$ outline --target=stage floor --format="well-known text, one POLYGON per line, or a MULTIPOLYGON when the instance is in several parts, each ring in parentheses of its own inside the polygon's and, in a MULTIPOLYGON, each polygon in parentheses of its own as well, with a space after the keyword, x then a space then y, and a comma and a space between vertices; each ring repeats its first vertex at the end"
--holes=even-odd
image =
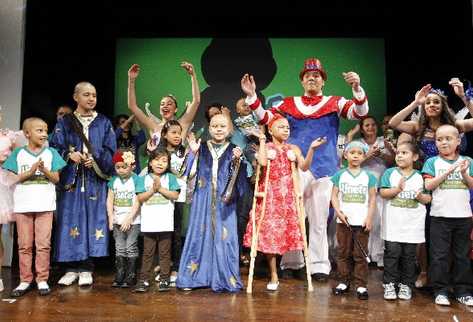
MULTIPOLYGON (((12 303, 7 302, 11 288, 10 269, 3 268, 3 276, 6 288, 0 295, 0 321, 179 321, 246 321, 251 320, 286 321, 457 321, 473 321, 473 309, 452 301, 452 307, 441 307, 434 304, 428 291, 416 291, 412 300, 408 301, 399 300, 390 302, 383 300, 383 291, 381 283, 382 271, 375 268, 370 268, 369 283, 370 300, 366 301, 358 300, 354 291, 343 297, 332 296, 331 288, 336 281, 330 280, 326 283, 313 282, 314 292, 308 294, 304 281, 296 279, 281 279, 279 290, 275 292, 265 291, 266 279, 262 277, 256 277, 252 294, 248 295, 244 290, 237 294, 217 294, 207 289, 197 290, 187 292, 174 289, 168 292, 160 292, 153 286, 149 292, 144 294, 136 294, 127 289, 115 289, 110 287, 114 274, 109 270, 101 271, 95 274, 95 282, 92 287, 80 288, 76 285, 64 288, 54 285, 51 295, 44 297, 39 297, 36 289, 12 303)), ((247 269, 243 267, 242 275, 246 284, 247 269)), ((54 273, 53 280, 57 282, 58 276, 54 273)), ((15 287, 19 277, 14 276, 15 287)))

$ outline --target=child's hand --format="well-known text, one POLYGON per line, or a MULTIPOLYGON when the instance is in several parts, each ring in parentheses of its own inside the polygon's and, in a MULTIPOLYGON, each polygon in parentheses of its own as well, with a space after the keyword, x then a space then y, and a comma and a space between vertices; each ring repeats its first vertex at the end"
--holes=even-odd
POLYGON ((459 163, 459 169, 462 175, 466 174, 468 169, 469 169, 470 164, 469 160, 464 160, 459 163))
POLYGON ((113 231, 113 220, 110 218, 109 217, 108 224, 109 231, 113 231))
POLYGON ((401 178, 398 183, 397 188, 401 190, 399 191, 403 191, 404 190, 406 181, 404 177, 401 177, 401 178))
POLYGON ((315 150, 319 147, 327 142, 327 137, 320 137, 311 142, 310 148, 311 148, 315 150))
POLYGON ((137 78, 139 75, 140 70, 140 66, 137 64, 133 64, 128 71, 128 77, 133 80, 137 78))
POLYGON ((239 147, 235 147, 234 149, 233 147, 232 154, 233 152, 233 157, 234 159, 239 158, 241 157, 242 153, 241 149, 239 147))
POLYGON ((459 163, 457 162, 455 163, 451 166, 449 167, 445 173, 445 174, 450 175, 452 173, 458 168, 461 163, 461 162, 459 163))
POLYGON ((40 158, 37 162, 33 163, 29 171, 30 171, 31 175, 35 175, 35 174, 39 167, 39 165, 41 161, 41 160, 40 158))
POLYGON ((198 149, 199 150, 201 143, 201 139, 199 138, 196 142, 195 135, 193 132, 189 132, 187 136, 187 140, 189 147, 193 153, 197 153, 198 149))
POLYGON ((77 164, 81 162, 82 160, 82 154, 79 152, 71 152, 69 155, 69 159, 73 161, 73 162, 77 164))
POLYGON ((341 211, 336 211, 336 214, 339 219, 343 223, 348 226, 349 225, 348 222, 348 217, 341 211))
POLYGON ((371 231, 372 227, 372 218, 369 216, 367 216, 363 224, 363 226, 365 229, 365 231, 371 231))
POLYGON ((193 74, 194 76, 194 68, 192 64, 188 62, 184 61, 179 65, 184 68, 188 74, 192 76, 193 74))
POLYGON ((131 215, 131 214, 127 216, 126 216, 120 227, 120 229, 123 233, 124 232, 128 231, 131 227, 131 226, 133 219, 131 215))
POLYGON ((155 180, 154 178, 153 186, 153 190, 155 193, 159 190, 161 186, 160 177, 158 176, 156 176, 155 180))
POLYGON ((40 158, 39 157, 38 166, 38 170, 42 172, 43 172, 44 168, 44 161, 40 158))

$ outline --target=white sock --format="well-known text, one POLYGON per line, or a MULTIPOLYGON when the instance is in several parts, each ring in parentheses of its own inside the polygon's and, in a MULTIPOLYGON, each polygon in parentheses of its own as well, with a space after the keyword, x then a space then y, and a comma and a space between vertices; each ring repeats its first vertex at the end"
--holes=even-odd
POLYGON ((23 282, 19 282, 21 283, 16 287, 16 290, 26 290, 30 285, 30 283, 23 282))
POLYGON ((49 286, 46 281, 42 281, 37 284, 38 289, 49 289, 49 286))

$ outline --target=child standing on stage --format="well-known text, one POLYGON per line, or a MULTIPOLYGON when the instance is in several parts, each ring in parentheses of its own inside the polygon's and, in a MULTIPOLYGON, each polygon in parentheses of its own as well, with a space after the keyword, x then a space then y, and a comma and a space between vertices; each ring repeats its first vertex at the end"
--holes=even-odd
POLYGON ((405 300, 411 299, 412 293, 416 278, 416 250, 418 243, 425 243, 425 223, 426 209, 424 205, 431 201, 431 195, 424 193, 424 181, 421 174, 413 168, 413 163, 419 159, 419 153, 417 147, 411 143, 400 143, 397 148, 395 159, 397 166, 386 170, 382 176, 380 194, 386 201, 382 222, 382 237, 385 241, 384 248, 384 273, 383 277, 384 289, 384 299, 393 300, 398 297, 405 300), (399 291, 397 295, 395 285, 399 285, 399 291))
POLYGON ((133 172, 135 165, 135 157, 132 151, 123 151, 119 150, 114 155, 112 161, 114 165, 116 173, 108 183, 107 210, 108 214, 109 230, 112 231, 115 241, 116 255, 115 259, 116 271, 116 275, 111 287, 129 287, 136 283, 136 263, 139 255, 138 244, 138 237, 140 230, 139 202, 136 194, 144 191, 142 180, 133 172))
POLYGON ((18 181, 14 191, 14 210, 18 233, 18 242, 20 277, 20 283, 11 293, 11 297, 19 297, 31 290, 33 279, 32 265, 33 255, 33 244, 35 248, 35 267, 37 287, 40 295, 46 295, 50 293, 50 288, 47 282, 49 277, 50 251, 51 247, 50 242, 53 216, 53 212, 56 208, 56 194, 55 185, 59 180, 59 172, 66 164, 55 149, 48 147, 44 147, 48 137, 47 124, 40 118, 28 118, 23 123, 23 130, 29 142, 26 146, 15 149, 4 163, 3 168, 18 174, 18 181))
POLYGON ((353 141, 346 145, 344 156, 348 162, 348 167, 340 170, 331 178, 334 185, 332 191, 331 202, 337 216, 336 234, 338 243, 337 266, 339 277, 339 283, 333 290, 334 295, 341 295, 347 292, 350 286, 350 263, 354 262, 353 281, 355 285, 358 298, 362 300, 368 300, 367 280, 368 274, 368 264, 359 247, 355 243, 356 238, 361 246, 366 251, 368 242, 376 200, 376 178, 369 172, 360 168, 368 149, 367 145, 358 141, 353 141))
POLYGON ((171 252, 172 235, 174 226, 173 219, 174 215, 174 201, 178 199, 180 189, 175 176, 170 171, 170 157, 167 151, 162 149, 157 149, 151 153, 148 165, 148 173, 144 178, 144 184, 145 192, 138 195, 138 200, 142 204, 141 211, 141 230, 144 236, 144 245, 141 270, 140 275, 140 279, 134 291, 137 292, 146 292, 149 288, 149 282, 152 276, 153 262, 157 241, 158 245, 160 268, 160 274, 159 291, 168 291, 170 287, 170 274, 171 252))
MULTIPOLYGON (((299 173, 292 174, 291 162, 296 162, 301 170, 306 171, 311 164, 314 152, 320 145, 324 144, 325 140, 321 138, 313 141, 305 159, 297 146, 286 143, 290 133, 290 128, 287 119, 276 113, 268 124, 269 132, 273 141, 266 144, 264 135, 260 135, 260 146, 257 159, 263 170, 258 183, 258 191, 265 191, 265 181, 269 161, 270 167, 264 215, 262 213, 262 199, 257 200, 255 212, 256 227, 259 227, 257 239, 257 250, 265 254, 268 262, 270 274, 270 281, 267 285, 267 289, 273 291, 277 290, 279 283, 276 264, 276 254, 281 255, 289 251, 303 249, 303 239, 299 222, 299 215, 297 211, 297 196, 296 189, 300 189, 294 185, 294 176, 299 173)), ((253 234, 252 213, 249 220, 244 238, 244 246, 251 247, 253 234)))
POLYGON ((440 155, 428 159, 425 163, 422 170, 425 180, 425 188, 432 191, 432 204, 430 214, 431 218, 430 227, 430 260, 429 275, 435 298, 435 303, 439 305, 449 305, 448 292, 451 281, 457 302, 473 307, 473 297, 471 293, 473 286, 473 279, 469 257, 471 242, 469 237, 472 227, 472 214, 469 202, 470 194, 469 189, 473 189, 473 166, 471 158, 459 155, 458 151, 461 141, 458 129, 451 125, 440 125, 435 132, 435 143, 440 155), (449 268, 450 250, 452 250, 454 264, 451 275, 449 268))
MULTIPOLYGON (((182 255, 176 284, 178 288, 189 289, 203 287, 210 287, 215 291, 226 291, 235 292, 242 288, 239 267, 239 254, 236 210, 237 198, 241 197, 247 187, 245 166, 242 161, 238 173, 234 172, 233 164, 242 154, 241 150, 228 141, 230 119, 222 114, 216 114, 210 119, 209 132, 212 139, 201 145, 195 144, 192 139, 189 143, 193 152, 197 152, 198 159, 192 164, 196 166, 196 185, 190 211, 190 220, 182 255), (226 204, 221 198, 232 175, 236 175, 233 197, 226 204)), ((194 174, 192 170, 189 178, 194 174)))

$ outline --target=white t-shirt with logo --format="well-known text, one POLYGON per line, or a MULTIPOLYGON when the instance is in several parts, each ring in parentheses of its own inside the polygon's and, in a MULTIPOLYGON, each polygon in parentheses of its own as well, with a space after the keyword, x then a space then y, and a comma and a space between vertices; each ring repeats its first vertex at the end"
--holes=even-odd
MULTIPOLYGON (((55 186, 39 169, 33 176, 23 182, 16 184, 13 195, 14 209, 14 213, 39 212, 52 211, 56 210, 56 193, 55 186)), ((44 147, 38 154, 31 152, 26 146, 15 149, 2 166, 3 168, 11 171, 17 174, 21 174, 30 170, 33 164, 37 162, 41 159, 44 163, 44 167, 50 171, 56 172, 64 167, 66 163, 54 148, 48 147, 44 147)))
MULTIPOLYGON (((348 218, 350 225, 355 226, 362 226, 368 214, 369 188, 376 188, 376 178, 368 171, 361 169, 358 174, 354 175, 346 168, 345 168, 338 171, 331 179, 335 187, 339 188, 338 198, 340 206, 340 209, 348 218)), ((337 222, 341 224, 341 222, 337 217, 337 222)))
MULTIPOLYGON (((430 214, 430 216, 436 217, 455 218, 466 218, 472 216, 470 205, 470 193, 467 185, 463 180, 460 170, 458 168, 448 176, 446 180, 441 183, 432 193, 432 204, 430 214)), ((470 176, 473 176, 473 162, 471 158, 463 156, 459 156, 456 160, 447 160, 439 156, 435 156, 426 160, 423 167, 422 172, 424 176, 437 177, 446 172, 454 164, 462 161, 466 159, 470 162, 469 170, 468 171, 470 176)))
MULTIPOLYGON (((124 180, 118 176, 115 176, 110 179, 108 183, 108 187, 113 191, 114 195, 113 209, 114 215, 113 224, 121 225, 126 217, 131 213, 132 207, 134 203, 138 202, 136 194, 140 193, 145 191, 144 188, 143 178, 138 177, 134 172, 130 177, 124 180)), ((132 225, 140 224, 140 215, 138 214, 133 221, 132 225)))
POLYGON ((386 170, 381 179, 380 188, 394 188, 398 186, 400 180, 404 177, 405 181, 405 188, 393 198, 386 200, 382 220, 382 238, 387 241, 409 243, 421 243, 425 242, 425 225, 426 207, 416 199, 417 192, 424 190, 424 181, 419 171, 414 170, 408 178, 403 176, 398 167, 394 167, 386 170))
MULTIPOLYGON (((141 232, 165 232, 174 231, 174 201, 169 200, 157 191, 152 197, 142 204, 141 211, 141 232)), ((180 187, 174 174, 168 172, 160 177, 161 186, 171 191, 179 191, 180 187)), ((146 192, 153 188, 154 175, 148 173, 144 178, 144 186, 146 192)))

